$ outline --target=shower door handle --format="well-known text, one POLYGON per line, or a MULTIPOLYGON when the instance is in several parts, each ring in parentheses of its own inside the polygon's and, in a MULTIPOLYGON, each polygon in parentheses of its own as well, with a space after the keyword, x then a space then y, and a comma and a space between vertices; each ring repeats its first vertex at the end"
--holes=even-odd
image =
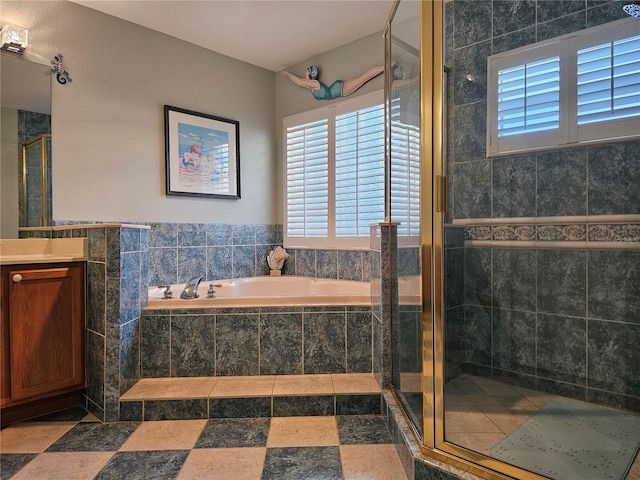
MULTIPOLYGON (((443 68, 442 103, 442 154, 443 170, 446 171, 445 167, 447 160, 448 128, 448 86, 450 69, 445 65, 443 68)), ((435 175, 435 211, 439 213, 443 213, 447 211, 447 177, 444 175, 435 175)))
POLYGON ((436 175, 435 182, 435 208, 436 212, 446 212, 447 206, 447 177, 440 175, 436 175))

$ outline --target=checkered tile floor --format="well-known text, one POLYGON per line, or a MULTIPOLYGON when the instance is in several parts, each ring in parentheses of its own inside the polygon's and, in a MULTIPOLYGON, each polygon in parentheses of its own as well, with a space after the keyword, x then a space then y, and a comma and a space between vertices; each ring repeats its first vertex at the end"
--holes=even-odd
POLYGON ((117 479, 135 480, 172 479, 248 480, 257 479, 297 480, 312 479, 368 479, 407 480, 405 473, 382 416, 372 415, 253 418, 102 423, 78 408, 6 427, 0 431, 0 479, 56 480, 117 479))

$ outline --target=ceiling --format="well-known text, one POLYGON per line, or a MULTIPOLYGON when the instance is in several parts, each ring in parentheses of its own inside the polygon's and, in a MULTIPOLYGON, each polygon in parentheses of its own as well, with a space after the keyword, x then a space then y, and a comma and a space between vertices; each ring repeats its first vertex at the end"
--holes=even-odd
POLYGON ((382 32, 394 1, 389 0, 178 0, 71 0, 76 3, 192 43, 227 56, 276 72, 315 56, 374 33, 382 32))

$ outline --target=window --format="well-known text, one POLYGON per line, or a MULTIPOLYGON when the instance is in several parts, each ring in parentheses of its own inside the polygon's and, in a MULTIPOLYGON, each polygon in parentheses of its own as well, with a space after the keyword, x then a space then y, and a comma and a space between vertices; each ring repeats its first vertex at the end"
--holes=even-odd
POLYGON ((568 146, 586 142, 607 141, 628 137, 640 136, 640 33, 637 20, 628 19, 592 28, 490 57, 488 61, 488 125, 487 129, 488 155, 495 155, 530 150, 568 146))
POLYGON ((286 168, 285 201, 286 205, 284 238, 286 246, 325 248, 364 248, 369 246, 369 225, 384 220, 384 108, 382 92, 376 92, 308 112, 284 118, 286 168))
MULTIPOLYGON (((289 247, 334 248, 369 248, 370 225, 385 220, 384 109, 382 92, 377 92, 285 118, 284 127, 286 166, 284 244, 289 247)), ((398 224, 399 244, 407 244, 420 236, 420 142, 419 125, 413 125, 401 114, 400 97, 391 100, 391 139, 393 155, 391 159, 391 219, 398 224)))

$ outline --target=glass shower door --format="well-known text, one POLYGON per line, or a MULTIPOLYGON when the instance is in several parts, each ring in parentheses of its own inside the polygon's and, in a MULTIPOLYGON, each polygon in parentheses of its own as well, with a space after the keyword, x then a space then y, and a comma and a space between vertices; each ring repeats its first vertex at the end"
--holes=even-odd
POLYGON ((454 0, 443 5, 443 64, 447 67, 444 171, 447 176, 447 209, 443 216, 443 323, 436 335, 444 349, 439 371, 444 399, 436 414, 442 426, 438 448, 518 478, 633 478, 640 473, 640 462, 635 458, 640 438, 640 201, 640 141, 628 139, 488 156, 487 111, 491 108, 491 82, 487 71, 488 57, 626 18, 618 2, 472 1, 454 0))
POLYGON ((420 202, 421 175, 420 94, 420 2, 405 1, 398 3, 391 22, 386 31, 388 82, 387 99, 389 162, 388 188, 390 192, 390 221, 397 225, 397 271, 398 300, 392 313, 391 352, 392 385, 415 429, 422 436, 422 343, 420 277, 420 237, 421 233, 420 202))

